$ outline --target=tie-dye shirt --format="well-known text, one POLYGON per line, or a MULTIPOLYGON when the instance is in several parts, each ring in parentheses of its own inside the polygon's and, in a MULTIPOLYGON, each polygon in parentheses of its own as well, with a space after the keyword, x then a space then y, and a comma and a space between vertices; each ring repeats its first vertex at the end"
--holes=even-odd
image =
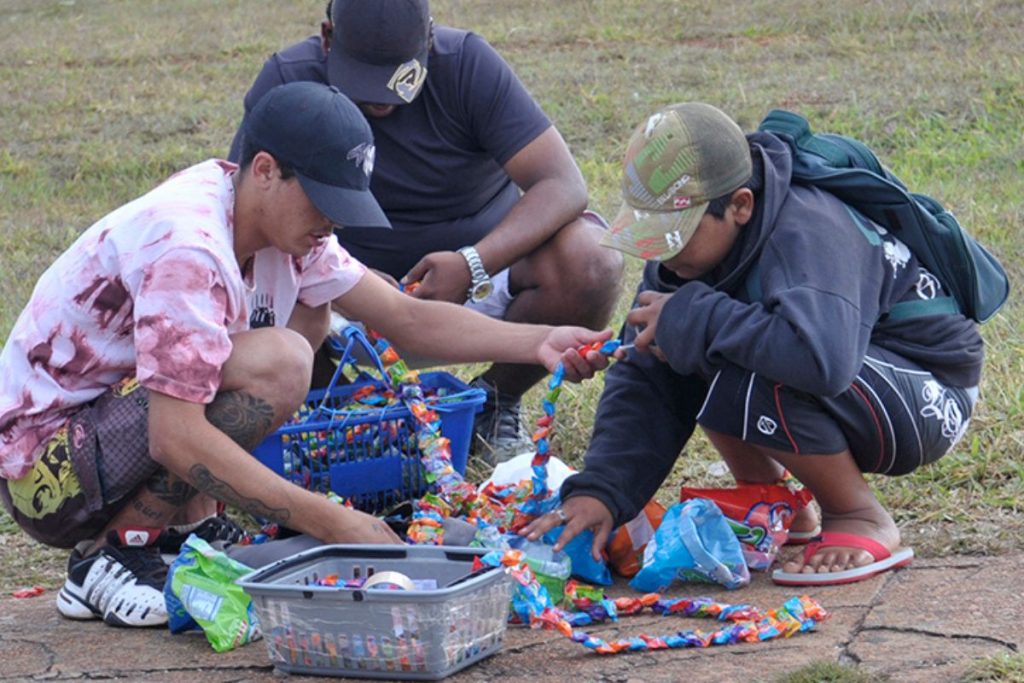
POLYGON ((217 394, 223 365, 232 351, 231 335, 254 326, 286 325, 297 301, 315 308, 350 290, 366 271, 340 247, 333 236, 299 259, 269 247, 255 253, 250 279, 244 279, 233 250, 234 164, 211 159, 181 172, 150 192, 111 213, 89 228, 43 273, 0 354, 0 478, 17 479, 25 475, 37 459, 41 447, 78 407, 92 401, 123 377, 135 375, 146 388, 194 403, 209 403, 217 394))

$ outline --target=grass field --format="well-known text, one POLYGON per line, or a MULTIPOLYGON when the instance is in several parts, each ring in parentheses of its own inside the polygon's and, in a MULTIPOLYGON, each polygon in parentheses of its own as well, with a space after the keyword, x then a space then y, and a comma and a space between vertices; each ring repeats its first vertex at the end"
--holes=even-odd
MULTIPOLYGON (((590 185, 592 207, 609 215, 617 206, 619 156, 632 128, 651 111, 672 101, 701 100, 716 104, 751 129, 773 106, 797 110, 816 126, 867 140, 908 183, 941 199, 1003 262, 1018 284, 1024 255, 1024 67, 1019 44, 1024 28, 1024 4, 1013 0, 899 0, 821 3, 808 0, 689 1, 563 0, 557 2, 434 0, 435 22, 470 28, 487 37, 510 62, 567 138, 590 185)), ((241 98, 269 53, 311 34, 323 14, 320 0, 226 0, 214 3, 197 0, 0 0, 0 284, 0 337, 5 339, 41 271, 91 222, 181 168, 208 157, 225 154, 241 113, 241 98)), ((982 330, 989 348, 980 407, 965 441, 938 464, 906 478, 871 480, 919 555, 992 554, 1024 548, 1024 363, 1021 306, 1014 300, 982 330)), ((0 516, 0 590, 37 582, 56 585, 66 556, 26 541, 8 518, 0 516)), ((598 380, 572 390, 560 403, 562 458, 576 463, 586 443, 601 384, 598 380)), ((702 439, 695 439, 660 494, 669 502, 682 481, 725 485, 708 467, 715 461, 702 439)), ((527 402, 536 414, 540 393, 534 392, 527 402)), ((629 291, 640 273, 635 264, 629 272, 629 291)))

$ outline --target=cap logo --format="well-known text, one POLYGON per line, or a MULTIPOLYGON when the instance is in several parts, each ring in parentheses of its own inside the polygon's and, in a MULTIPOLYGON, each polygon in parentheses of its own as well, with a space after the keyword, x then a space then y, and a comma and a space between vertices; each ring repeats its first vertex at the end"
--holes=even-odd
POLYGON ((655 128, 659 125, 664 118, 663 114, 659 112, 651 116, 648 120, 643 134, 645 138, 650 138, 653 133, 655 128))
POLYGON ((676 197, 673 201, 673 207, 676 209, 685 209, 691 207, 691 201, 690 197, 676 197))
POLYGON ((664 204, 679 190, 691 180, 691 176, 684 174, 674 182, 663 192, 655 199, 655 203, 660 206, 664 204))
POLYGON ((416 59, 412 59, 398 66, 386 86, 407 103, 413 102, 426 77, 427 69, 416 59))
POLYGON ((664 235, 667 245, 670 250, 681 250, 684 246, 684 241, 679 230, 673 231, 664 235))
POLYGON ((353 160, 358 167, 364 172, 367 177, 371 176, 373 170, 375 157, 375 146, 369 143, 364 142, 351 149, 346 155, 346 159, 353 160))

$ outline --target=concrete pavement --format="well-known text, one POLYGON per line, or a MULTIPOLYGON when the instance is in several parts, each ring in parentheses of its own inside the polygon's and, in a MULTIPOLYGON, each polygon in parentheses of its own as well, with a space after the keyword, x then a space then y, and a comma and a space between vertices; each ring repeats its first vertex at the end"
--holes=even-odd
MULTIPOLYGON (((1024 631, 1019 624, 1024 612, 1024 583, 1017 577, 1024 555, 993 557, 957 557, 916 560, 912 567, 851 585, 806 591, 833 615, 814 632, 772 642, 708 648, 599 656, 553 633, 510 627, 502 651, 448 679, 456 682, 513 680, 554 681, 770 681, 818 660, 856 664, 863 672, 890 676, 889 680, 912 682, 959 681, 972 661, 1004 653, 1019 653, 1024 645, 1024 631)), ((41 597, 22 599, 0 596, 0 681, 75 680, 109 679, 147 681, 317 681, 323 678, 290 676, 273 671, 262 640, 226 654, 215 654, 200 634, 172 636, 164 629, 138 630, 109 628, 100 622, 74 622, 59 618, 54 605, 57 586, 49 586, 41 597)), ((707 595, 725 602, 744 602, 766 609, 777 607, 797 591, 773 585, 764 574, 756 574, 751 586, 734 593, 696 584, 677 585, 671 596, 707 595)), ((591 629, 606 640, 643 633, 664 634, 687 628, 709 629, 710 622, 649 615, 623 618, 620 622, 591 629)), ((633 594, 623 584, 610 591, 616 595, 633 594)))

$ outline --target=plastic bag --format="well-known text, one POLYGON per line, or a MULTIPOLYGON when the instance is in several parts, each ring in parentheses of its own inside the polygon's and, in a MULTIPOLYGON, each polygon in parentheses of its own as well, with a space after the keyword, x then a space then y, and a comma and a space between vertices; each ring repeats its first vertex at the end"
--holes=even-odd
POLYGON ((748 567, 755 570, 767 570, 773 563, 780 548, 785 542, 795 514, 812 500, 812 495, 807 489, 792 489, 782 484, 743 484, 732 488, 697 488, 681 487, 680 492, 681 501, 700 498, 713 500, 722 511, 740 542, 748 567))
POLYGON ((663 518, 667 508, 652 499, 635 518, 616 529, 606 547, 608 562, 614 571, 625 577, 633 577, 640 569, 644 551, 663 518))
MULTIPOLYGON (((610 570, 604 560, 598 561, 593 558, 591 551, 594 540, 593 532, 589 529, 585 529, 578 534, 564 546, 563 551, 571 560, 572 576, 587 583, 607 586, 612 585, 613 581, 610 570)), ((553 545, 564 530, 564 526, 558 526, 547 532, 542 538, 544 542, 553 545)))
MULTIPOLYGON (((497 486, 515 485, 524 480, 531 480, 533 476, 532 463, 534 452, 529 452, 518 455, 507 461, 498 464, 494 469, 490 477, 485 480, 480 486, 481 490, 490 484, 497 486)), ((576 472, 556 456, 550 456, 547 464, 548 488, 552 491, 557 492, 566 478, 576 472)))
POLYGON ((253 569, 230 558, 223 552, 216 550, 193 533, 184 543, 178 556, 170 567, 164 593, 171 633, 178 633, 199 628, 204 631, 208 641, 216 652, 225 652, 260 638, 259 622, 254 610, 250 596, 234 581, 253 569))
POLYGON ((540 583, 547 591, 552 603, 556 605, 561 605, 564 599, 565 587, 567 581, 572 573, 572 563, 568 555, 563 551, 555 552, 552 545, 540 541, 534 542, 517 535, 509 535, 509 546, 514 549, 521 550, 524 554, 524 559, 540 583))
POLYGON ((718 583, 731 590, 749 584, 750 576, 740 545, 727 520, 714 502, 706 499, 694 499, 672 506, 667 510, 660 526, 645 550, 643 567, 630 582, 630 587, 643 592, 658 592, 666 590, 674 580, 718 583))

